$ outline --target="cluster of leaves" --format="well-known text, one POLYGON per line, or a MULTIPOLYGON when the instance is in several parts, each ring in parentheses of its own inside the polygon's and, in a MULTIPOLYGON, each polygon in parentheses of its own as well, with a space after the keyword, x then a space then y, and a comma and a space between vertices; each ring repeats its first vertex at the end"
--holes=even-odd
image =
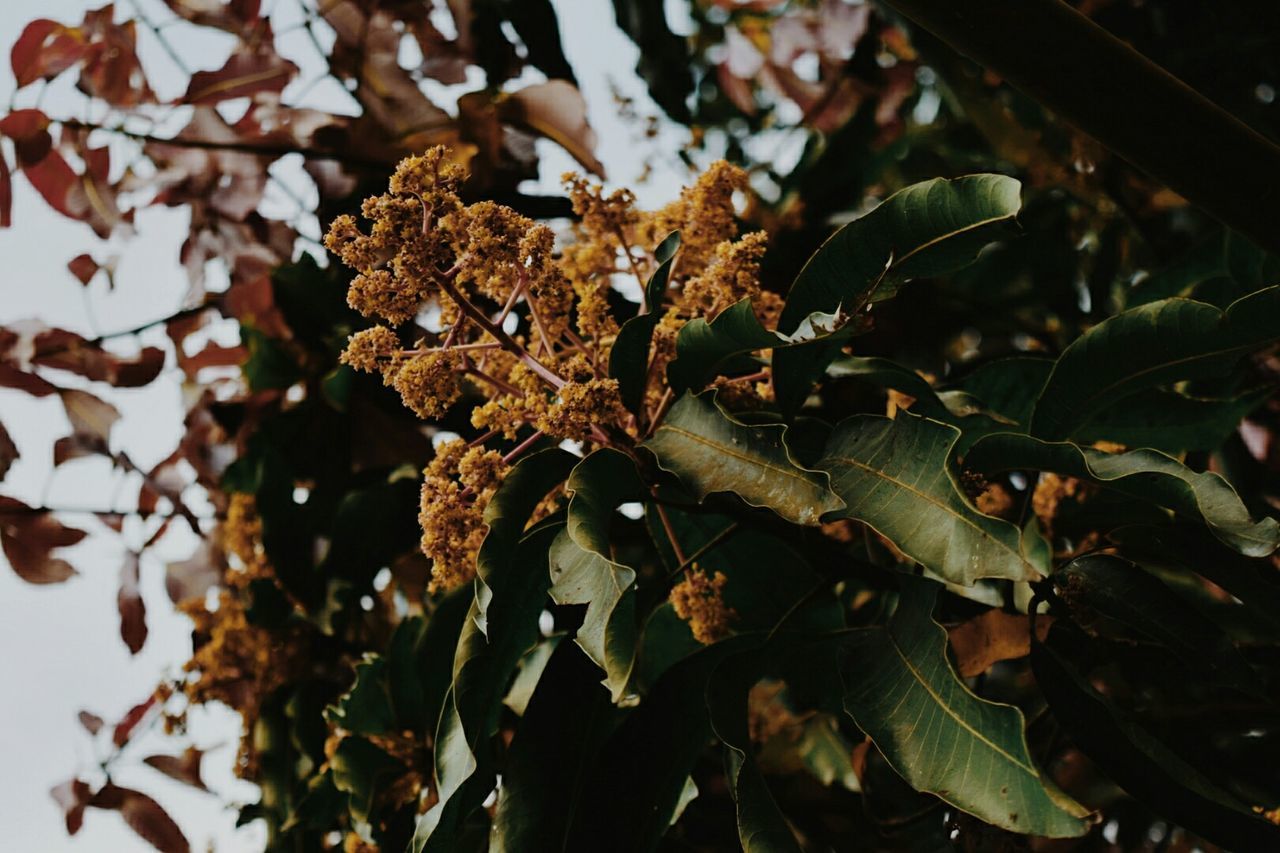
MULTIPOLYGON (((784 309, 762 312, 759 298, 690 307, 695 235, 670 219, 626 221, 618 241, 593 236, 588 198, 576 245, 597 243, 616 270, 567 268, 576 301, 559 316, 578 339, 538 329, 540 296, 514 273, 415 282, 429 310, 401 318, 391 363, 454 347, 469 373, 456 406, 424 424, 379 382, 339 364, 339 352, 368 321, 346 305, 348 278, 293 253, 294 229, 258 212, 275 158, 302 153, 327 221, 382 184, 399 157, 445 142, 472 173, 457 202, 496 197, 535 217, 567 212, 564 201, 516 197, 515 182, 533 172, 526 133, 544 133, 596 168, 547 3, 448 3, 459 37, 447 40, 419 4, 325 3, 316 12, 337 34, 325 66, 360 102, 359 119, 284 106, 279 95, 298 70, 278 55, 255 2, 169 2, 177 16, 235 34, 239 45, 222 70, 191 75, 186 130, 161 138, 146 124, 155 101, 133 52, 134 25, 96 12, 79 28, 35 21, 13 53, 20 83, 70 71, 121 120, 100 129, 19 109, 0 123, 20 170, 54 208, 105 233, 130 218, 126 199, 192 207, 191 306, 165 322, 173 352, 32 326, 0 331, 0 385, 62 400, 73 427, 54 461, 103 454, 135 478, 146 529, 121 572, 121 633, 132 650, 146 637, 137 582, 142 556, 177 518, 205 539, 193 559, 168 567, 168 592, 196 622, 189 672, 111 726, 82 717, 114 762, 134 732, 158 719, 180 732, 188 703, 223 701, 245 717, 239 772, 263 791, 241 817, 266 821, 272 849, 749 849, 990 849, 1040 835, 1080 849, 1179 842, 1246 850, 1276 847, 1274 760, 1277 504, 1274 389, 1280 304, 1277 261, 1214 225, 921 32, 907 37, 876 11, 844 3, 695 3, 693 41, 671 35, 658 3, 615 1, 620 26, 639 44, 654 98, 673 119, 726 129, 730 154, 773 183, 742 215, 771 233, 761 270, 739 270, 784 309), (485 501, 473 582, 434 588, 413 515, 422 471, 453 434, 473 437, 512 466, 485 501), (144 472, 110 444, 113 407, 60 375, 127 388, 152 382, 173 361, 198 391, 175 455, 144 472), (555 407, 577 354, 618 398, 578 437, 519 416, 479 433, 467 415, 489 401, 516 412, 525 396, 555 407), (798 104, 806 141, 797 166, 782 176, 748 142, 777 120, 798 104), (418 78, 458 83, 475 64, 492 86, 460 98, 453 116, 425 100, 418 78), (495 350, 535 361, 557 378, 522 389, 477 361, 495 350), (148 167, 116 171, 92 134, 133 137, 148 167), (617 328, 583 332, 583 297, 603 296, 617 328), (240 344, 205 343, 204 327, 221 314, 240 323, 240 344), (205 294, 202 267, 214 255, 227 259, 231 288, 205 294), (500 92, 524 61, 559 81, 500 92), (413 38, 423 65, 402 69, 394 47, 413 38), (249 96, 242 118, 228 121, 217 100, 249 96), (215 517, 199 519, 183 497, 207 493, 215 517), (609 285, 639 276, 640 308, 609 285), (828 240, 830 217, 860 211, 828 240), (816 55, 817 84, 795 62, 816 55), (914 118, 941 93, 931 121, 914 118)), ((63 581, 75 571, 53 552, 84 537, 48 511, 3 498, 0 532, 8 561, 27 581, 63 581)), ((113 784, 73 780, 55 791, 74 833, 87 807, 115 810, 159 849, 186 850, 186 840, 151 797, 113 784)), ((200 753, 149 757, 156 770, 199 786, 200 753)), ((1109 23, 1153 39, 1147 17, 1111 10, 1109 23)), ((99 268, 85 255, 71 269, 87 282, 99 268)), ((0 461, 17 453, 0 431, 0 461)))

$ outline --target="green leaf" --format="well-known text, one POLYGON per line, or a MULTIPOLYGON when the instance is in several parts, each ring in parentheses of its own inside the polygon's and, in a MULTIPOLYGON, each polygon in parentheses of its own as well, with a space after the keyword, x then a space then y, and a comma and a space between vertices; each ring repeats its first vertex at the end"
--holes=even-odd
POLYGON ((770 792, 756 759, 749 732, 747 711, 749 691, 761 675, 758 654, 747 653, 724 661, 712 674, 706 688, 707 703, 714 732, 726 748, 726 777, 737 808, 739 838, 744 853, 800 853, 801 849, 770 792))
POLYGON ((1021 434, 1001 433, 981 438, 965 456, 965 466, 983 473, 1025 469, 1049 471, 1091 481, 1135 498, 1151 501, 1169 509, 1182 518, 1205 523, 1219 540, 1242 554, 1259 557, 1269 555, 1280 545, 1280 524, 1271 518, 1254 521, 1233 488, 1216 472, 1197 473, 1162 452, 1144 449, 1112 454, 1066 442, 1049 442, 1021 434))
POLYGON ((458 640, 475 593, 472 588, 464 587, 453 591, 439 601, 426 621, 420 618, 405 619, 398 627, 389 647, 387 672, 392 701, 400 727, 428 733, 435 733, 444 699, 452 679, 452 663, 458 640))
POLYGON ((1108 538, 1120 547, 1124 555, 1144 563, 1175 566, 1198 573, 1234 596, 1256 617, 1276 627, 1280 627, 1280 583, 1270 562, 1245 558, 1225 547, 1203 529, 1182 524, 1153 525, 1135 524, 1109 531, 1108 538))
POLYGON ((1258 816, 1104 698, 1063 654, 1064 638, 1080 632, 1057 621, 1051 628, 1045 643, 1033 639, 1031 661, 1036 680, 1056 720, 1069 733, 1079 749, 1131 795, 1161 815, 1212 842, 1231 849, 1250 850, 1280 850, 1280 828, 1258 816))
POLYGON ((502 702, 518 716, 524 715, 550 659, 565 637, 564 633, 556 633, 536 645, 523 656, 518 666, 518 671, 509 689, 502 702))
POLYGON ((607 738, 620 712, 613 708, 596 681, 594 664, 574 645, 564 642, 556 647, 534 692, 507 753, 492 835, 491 853, 524 853, 528 851, 566 851, 565 838, 571 816, 580 806, 585 775, 603 741, 607 738))
POLYGON ((334 786, 340 791, 349 795, 349 808, 352 816, 362 823, 369 823, 376 797, 393 780, 409 770, 404 763, 375 745, 364 737, 351 736, 342 739, 330 761, 334 786))
POLYGON ((552 599, 559 604, 587 604, 587 611, 574 640, 606 674, 605 682, 615 703, 627 699, 636 650, 635 570, 610 558, 609 524, 619 504, 643 499, 648 493, 630 457, 613 449, 601 449, 591 454, 574 468, 566 487, 571 496, 568 507, 567 523, 552 545, 549 555, 552 599))
MULTIPOLYGON (((902 285, 912 278, 942 275, 968 265, 985 245, 1009 229, 1020 207, 1020 182, 1002 175, 972 175, 953 180, 937 179, 917 184, 895 193, 866 215, 837 231, 809 260, 791 287, 779 325, 780 332, 793 333, 812 313, 840 313, 857 318, 868 305, 891 298, 902 285)), ((809 346, 775 352, 774 371, 779 403, 787 414, 797 410, 835 353, 835 346, 809 346)))
POLYGON ((1052 579, 1068 603, 1084 605, 1090 613, 1102 616, 1123 626, 1138 637, 1164 645, 1182 661, 1213 681, 1229 685, 1250 693, 1257 691, 1257 677, 1228 635, 1204 615, 1158 580, 1130 561, 1106 554, 1092 554, 1077 558, 1055 572, 1052 579))
POLYGON ((455 652, 452 687, 445 701, 435 739, 434 760, 439 801, 419 819, 412 845, 413 852, 452 850, 459 835, 467 831, 466 821, 493 788, 493 758, 487 744, 497 725, 502 699, 523 655, 538 639, 538 621, 549 585, 545 557, 558 528, 543 526, 524 536, 525 527, 537 504, 566 476, 577 458, 560 449, 541 451, 521 460, 508 474, 484 512, 489 530, 477 558, 476 594, 468 612, 455 652))
POLYGON ((715 492, 732 492, 752 506, 769 508, 788 521, 804 525, 817 525, 822 514, 839 510, 843 503, 828 489, 826 474, 797 465, 784 442, 785 427, 780 425, 746 426, 731 418, 718 407, 712 395, 694 396, 686 394, 672 408, 653 436, 642 445, 653 452, 662 468, 676 475, 684 486, 700 500, 715 492))
POLYGON ((1009 522, 980 513, 968 502, 951 469, 952 452, 961 432, 956 427, 902 412, 894 419, 861 414, 839 423, 830 438, 825 455, 815 466, 830 473, 832 487, 847 506, 828 518, 849 518, 868 524, 910 557, 949 582, 969 586, 982 577, 1032 581, 1049 572, 1049 559, 1043 541, 1031 530, 1025 534, 1009 522))
POLYGON ((969 691, 954 671, 947 656, 947 632, 931 618, 938 584, 904 574, 900 579, 902 595, 898 608, 886 626, 855 630, 844 644, 841 672, 845 687, 845 708, 903 778, 915 789, 930 793, 994 825, 1015 832, 1052 837, 1077 837, 1087 831, 1086 810, 1056 789, 1037 769, 1026 746, 1023 715, 1017 708, 981 699, 969 691))
POLYGON ((381 735, 391 730, 395 723, 386 674, 386 663, 383 657, 367 653, 364 660, 355 665, 355 681, 352 689, 326 710, 326 717, 331 724, 346 729, 354 734, 381 735))
POLYGON ((750 298, 740 301, 722 311, 710 322, 701 317, 691 320, 680 329, 676 339, 676 356, 667 366, 668 383, 676 395, 688 390, 700 391, 719 374, 721 365, 734 355, 782 346, 788 342, 787 338, 763 327, 756 316, 750 298))
POLYGON ((709 676, 722 659, 760 643, 762 637, 757 635, 739 635, 703 648, 664 673, 638 706, 631 710, 596 754, 581 789, 583 793, 565 848, 569 850, 600 850, 601 839, 612 839, 610 849, 641 852, 656 850, 678 810, 687 799, 689 778, 712 735, 704 693, 709 676), (619 780, 625 780, 625 789, 619 789, 619 780))
POLYGON ((622 326, 610 351, 609 364, 609 375, 618 381, 622 401, 629 411, 639 414, 644 398, 649 367, 650 347, 653 332, 662 317, 662 300, 680 241, 680 233, 676 231, 667 236, 654 251, 658 264, 645 287, 645 303, 641 314, 626 321, 622 326))
POLYGON ((302 370, 281 342, 249 326, 241 324, 241 338, 249 354, 241 368, 250 389, 256 391, 287 388, 302 378, 302 370))
POLYGON ((1058 440, 1071 437, 1108 406, 1139 391, 1184 380, 1222 376, 1246 354, 1280 338, 1280 287, 1269 287, 1234 302, 1224 311, 1210 304, 1178 298, 1151 303, 1112 316, 1078 338, 1062 353, 1039 395, 1030 419, 1030 433, 1043 439, 1058 440))

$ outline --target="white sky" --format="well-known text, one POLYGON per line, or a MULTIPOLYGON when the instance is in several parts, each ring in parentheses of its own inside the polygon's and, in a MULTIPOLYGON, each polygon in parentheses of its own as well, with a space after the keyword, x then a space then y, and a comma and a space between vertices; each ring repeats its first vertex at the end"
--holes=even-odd
MULTIPOLYGON (((142 564, 142 579, 150 633, 142 653, 131 658, 119 637, 115 596, 124 545, 89 517, 68 515, 65 520, 95 533, 66 554, 82 574, 59 586, 31 586, 17 578, 0 559, 0 820, 6 850, 37 853, 84 851, 119 853, 151 850, 112 813, 89 810, 79 836, 68 838, 48 789, 95 764, 88 737, 75 722, 80 708, 95 712, 111 722, 148 695, 160 677, 178 668, 190 654, 189 622, 172 611, 163 588, 163 561, 186 558, 195 543, 190 533, 172 532, 142 564)), ((14 228, 0 232, 0 324, 31 317, 88 334, 122 329, 171 313, 181 305, 187 282, 176 256, 186 228, 183 212, 164 209, 139 211, 135 238, 103 246, 87 227, 54 214, 19 175, 14 177, 14 228), (120 253, 116 290, 109 293, 100 277, 87 291, 66 271, 66 261, 86 250, 98 258, 120 253)), ((612 5, 604 0, 557 0, 566 52, 581 81, 600 140, 598 153, 614 182, 631 182, 643 169, 637 129, 615 117, 609 85, 610 77, 647 113, 656 112, 633 73, 638 51, 614 28, 612 5)), ((119 478, 100 460, 77 461, 52 474, 51 442, 70 431, 57 399, 38 400, 0 389, 0 417, 23 454, 0 487, 0 493, 47 505, 129 508, 138 484, 127 478, 112 504, 119 478)), ((234 830, 235 810, 221 807, 224 799, 255 800, 254 787, 235 780, 230 770, 236 747, 238 719, 227 711, 192 715, 195 743, 212 750, 205 760, 205 781, 221 796, 215 797, 173 782, 141 764, 121 763, 117 781, 151 793, 171 812, 198 851, 210 846, 226 853, 260 850, 265 835, 255 828, 234 830)), ((181 387, 172 372, 148 388, 105 394, 125 413, 112 438, 144 468, 169 454, 177 438, 181 419, 181 387)), ((42 16, 73 24, 102 3, 83 0, 1 0, 0 13, 0 105, 14 94, 7 51, 28 21, 42 16)), ((179 25, 166 30, 192 68, 218 68, 232 45, 229 38, 179 25)), ((161 98, 179 96, 186 82, 145 31, 141 35, 143 64, 161 98)), ((668 200, 687 176, 670 154, 646 185, 636 188, 643 204, 668 200)), ((65 80, 44 97, 42 105, 51 115, 78 116, 83 104, 65 80)), ((575 164, 554 145, 539 143, 544 159, 541 191, 553 191, 559 174, 575 164)), ((281 32, 297 14, 296 0, 264 0, 281 32)), ((344 95, 319 85, 308 92, 306 105, 330 109, 344 95)), ((131 747, 135 759, 174 747, 161 737, 148 737, 131 747)), ((295 40, 281 49, 307 72, 316 63, 295 40)), ((682 130, 669 128, 656 148, 671 153, 684 137, 682 130)), ((140 0, 153 21, 172 17, 158 0, 140 0)), ((125 530, 127 542, 138 546, 141 529, 131 524, 125 530)), ((297 163, 280 171, 284 180, 296 180, 297 163)), ((159 343, 164 333, 156 328, 145 341, 159 343)), ((24 91, 16 104, 29 106, 31 95, 24 91)), ((118 14, 130 12, 130 0, 122 0, 118 14)))

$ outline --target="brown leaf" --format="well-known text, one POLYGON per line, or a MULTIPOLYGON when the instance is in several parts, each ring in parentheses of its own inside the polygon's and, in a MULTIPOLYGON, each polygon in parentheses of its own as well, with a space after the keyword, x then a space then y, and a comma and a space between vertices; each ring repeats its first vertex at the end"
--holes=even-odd
MULTIPOLYGON (((984 672, 997 662, 1024 657, 1030 653, 1030 641, 1029 620, 1027 616, 993 609, 967 622, 962 623, 949 630, 950 643, 955 658, 957 670, 962 677, 972 677, 984 672)), ((1052 621, 1052 617, 1042 615, 1037 618, 1037 636, 1044 638, 1052 621)))
POLYGON ((4 479, 13 462, 21 456, 18 449, 4 425, 0 422, 0 482, 4 479))
POLYGON ((146 609, 141 593, 139 581, 140 569, 140 556, 135 552, 129 551, 121 570, 117 602, 120 619, 120 628, 121 636, 131 654, 136 655, 144 645, 148 632, 146 621, 146 609))
POLYGON ((0 544, 15 574, 29 583, 46 584, 63 582, 77 573, 65 560, 51 556, 53 549, 75 545, 87 535, 85 531, 65 526, 55 519, 50 512, 29 506, 11 497, 0 496, 0 544))
POLYGON ((215 342, 209 342, 198 352, 191 356, 185 356, 179 359, 180 367, 189 380, 195 381, 197 373, 202 369, 213 367, 229 367, 241 365, 249 355, 247 349, 241 345, 226 346, 215 342))
POLYGON ((71 28, 50 19, 35 19, 27 25, 11 50, 11 64, 18 89, 42 78, 51 79, 81 60, 87 48, 83 35, 71 28))
POLYGON ((118 747, 122 746, 129 741, 136 726, 145 718, 147 714, 156 703, 156 698, 154 694, 131 708, 116 724, 113 729, 112 738, 113 744, 118 747))
POLYGON ((145 347, 136 356, 126 357, 105 350, 97 343, 84 338, 75 332, 54 328, 40 330, 33 338, 30 362, 39 366, 68 371, 92 380, 105 382, 118 387, 139 387, 153 381, 163 368, 165 361, 164 351, 156 347, 145 347))
POLYGON ((260 0, 164 0, 165 4, 177 15, 195 24, 220 29, 230 33, 243 35, 252 32, 260 20, 260 0))
POLYGON ((563 80, 551 80, 544 83, 533 84, 509 95, 499 103, 499 113, 503 119, 514 124, 522 124, 535 132, 556 142, 586 168, 602 178, 606 177, 604 167, 593 152, 598 142, 595 132, 588 123, 586 104, 580 91, 572 84, 563 80))
POLYGON ((103 447, 102 452, 106 453, 111 429, 121 416, 119 412, 114 406, 87 392, 77 389, 59 389, 58 393, 75 435, 83 437, 86 443, 103 447))
POLYGON ((167 564, 165 584, 167 592, 172 602, 179 603, 194 598, 204 596, 209 589, 220 581, 222 574, 221 565, 223 556, 214 550, 207 541, 201 541, 192 556, 185 560, 167 564))
POLYGON ((195 747, 188 747, 181 756, 163 755, 157 755, 149 756, 143 759, 144 763, 174 779, 202 790, 209 790, 201 779, 200 771, 203 752, 195 747))
POLYGON ((44 397, 56 393, 59 388, 38 375, 21 370, 13 365, 0 362, 0 387, 9 388, 22 391, 36 397, 44 397))
POLYGON ((0 228, 9 228, 12 224, 12 183, 11 170, 3 151, 0 151, 0 228))
POLYGON ((92 97, 99 98, 116 107, 133 107, 154 98, 144 75, 136 52, 137 22, 131 19, 118 23, 114 22, 113 6, 109 4, 101 9, 88 11, 82 24, 76 31, 84 34, 89 39, 78 87, 92 97))
POLYGON ((69 835, 75 835, 82 826, 84 810, 90 799, 90 790, 88 785, 78 779, 74 779, 52 788, 50 793, 53 798, 63 810, 66 828, 69 835))
POLYGON ((67 265, 70 272, 84 285, 88 285, 100 268, 97 262, 88 253, 82 253, 71 260, 67 265))
POLYGON ((109 783, 90 799, 88 804, 96 808, 119 811, 127 825, 138 835, 162 853, 190 853, 190 844, 180 829, 159 803, 142 792, 109 783))
POLYGON ((243 50, 231 55, 221 68, 215 71, 201 71, 192 75, 187 91, 181 100, 188 104, 209 104, 240 97, 249 97, 261 92, 281 92, 298 72, 297 66, 273 51, 253 51, 243 50))
POLYGON ((81 710, 78 714, 78 719, 82 726, 92 735, 97 735, 104 725, 104 720, 97 715, 87 711, 81 710))

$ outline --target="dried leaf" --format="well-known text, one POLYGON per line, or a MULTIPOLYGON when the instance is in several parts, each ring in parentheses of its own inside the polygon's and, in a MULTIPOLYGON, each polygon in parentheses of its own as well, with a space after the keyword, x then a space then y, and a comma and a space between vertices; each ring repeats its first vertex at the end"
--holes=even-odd
POLYGON ((605 174, 604 166, 595 156, 594 151, 597 144, 597 135, 588 122, 586 104, 580 91, 566 80, 551 80, 528 86, 503 99, 499 105, 499 114, 505 120, 515 124, 521 124, 559 144, 587 169, 603 178, 605 174))
POLYGON ((178 826, 159 803, 144 793, 108 783, 87 803, 93 807, 120 812, 127 825, 138 835, 162 853, 189 853, 190 845, 178 826))
POLYGON ((0 228, 9 228, 12 224, 12 183, 11 170, 7 160, 2 151, 0 151, 0 228))
POLYGON ((0 422, 0 482, 4 479, 14 461, 21 456, 18 449, 4 425, 0 422))
MULTIPOLYGON (((1025 657, 1030 654, 1030 637, 1028 616, 992 609, 973 619, 949 629, 950 645, 955 658, 957 670, 962 677, 972 677, 984 672, 997 662, 1025 657)), ((1037 636, 1043 641, 1053 620, 1051 616, 1038 616, 1037 621, 1037 636)))
POLYGON ((281 92, 298 72, 297 66, 273 51, 253 51, 243 50, 231 55, 225 64, 217 71, 201 71, 192 75, 187 91, 181 101, 190 104, 209 104, 240 97, 250 97, 262 92, 281 92))
POLYGON ((88 785, 78 779, 74 779, 52 788, 50 794, 63 811, 67 833, 74 836, 80 829, 83 823, 83 816, 84 810, 90 799, 90 790, 88 785))
POLYGON ((202 790, 209 790, 201 779, 200 770, 203 752, 195 747, 188 747, 181 756, 163 755, 157 755, 149 756, 143 759, 144 763, 174 779, 202 790))
POLYGON ((100 268, 97 262, 88 253, 82 253, 68 262, 68 270, 84 285, 88 285, 100 268))
POLYGON ((202 541, 191 556, 186 560, 170 563, 166 566, 166 590, 172 602, 177 603, 202 596, 221 579, 221 554, 216 553, 207 541, 202 541))
POLYGON ((97 735, 101 730, 105 724, 103 719, 97 715, 87 711, 81 710, 78 714, 78 719, 81 725, 92 735, 97 735))
POLYGON ((47 19, 35 19, 27 25, 11 50, 11 64, 17 86, 21 88, 39 79, 52 79, 81 60, 87 48, 84 38, 80 33, 55 21, 47 19))
POLYGON ((101 453, 109 453, 108 444, 111 429, 121 416, 119 411, 112 405, 89 393, 78 389, 60 389, 58 393, 61 399, 75 436, 81 437, 87 446, 101 447, 101 453))
POLYGON ((140 554, 130 551, 126 555, 121 571, 117 602, 120 619, 120 628, 121 636, 131 654, 136 655, 144 645, 148 632, 146 621, 146 610, 139 585, 140 565, 140 554))
POLYGON ((134 730, 156 703, 156 698, 154 694, 131 708, 114 726, 112 737, 113 744, 118 747, 122 746, 128 742, 134 730))
POLYGON ((51 553, 54 549, 71 546, 79 542, 87 535, 86 531, 65 526, 55 519, 50 512, 29 506, 11 497, 0 496, 0 544, 14 572, 25 581, 35 584, 61 583, 76 574, 75 569, 63 559, 53 557, 51 553))

